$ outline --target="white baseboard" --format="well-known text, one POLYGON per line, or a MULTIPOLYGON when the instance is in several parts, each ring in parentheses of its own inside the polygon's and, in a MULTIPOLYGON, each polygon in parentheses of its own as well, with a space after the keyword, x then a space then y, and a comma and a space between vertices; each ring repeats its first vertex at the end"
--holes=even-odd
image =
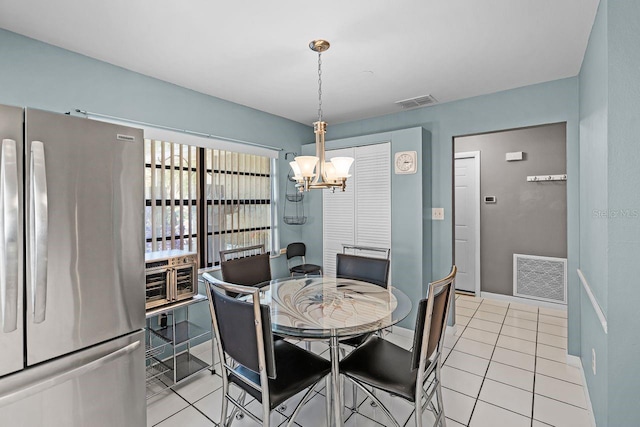
POLYGON ((589 412, 589 416, 591 424, 591 427, 597 427, 596 424, 592 405, 587 385, 586 378, 583 367, 581 357, 572 355, 567 355, 567 364, 578 368, 581 374, 583 386, 583 392, 584 392, 587 405, 587 411, 589 412))
POLYGON ((400 336, 407 337, 411 339, 413 339, 414 333, 415 332, 411 329, 406 328, 397 326, 393 326, 392 329, 392 333, 396 334, 400 336))
POLYGON ((564 304, 561 304, 543 301, 536 300, 508 295, 499 294, 487 292, 481 292, 481 297, 484 298, 493 299, 516 303, 536 306, 541 307, 557 309, 566 311, 568 307, 564 304))

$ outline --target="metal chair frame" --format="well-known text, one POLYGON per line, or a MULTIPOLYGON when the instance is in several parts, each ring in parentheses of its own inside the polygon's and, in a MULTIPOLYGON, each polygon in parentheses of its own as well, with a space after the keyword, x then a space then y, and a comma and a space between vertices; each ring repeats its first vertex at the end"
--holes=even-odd
MULTIPOLYGON (((223 393, 223 398, 220 425, 226 427, 231 425, 238 411, 248 416, 257 423, 266 427, 270 426, 269 380, 266 367, 266 357, 264 349, 264 341, 262 319, 260 311, 260 290, 257 288, 230 284, 222 282, 205 273, 204 277, 207 284, 206 288, 215 336, 219 338, 220 334, 218 321, 215 312, 211 287, 219 288, 225 293, 229 292, 244 295, 250 295, 252 299, 257 341, 260 384, 259 386, 253 382, 237 374, 234 369, 239 365, 231 357, 226 355, 220 339, 215 339, 222 367, 223 393), (262 420, 257 417, 244 407, 245 390, 236 401, 229 393, 229 374, 233 375, 249 386, 260 391, 262 398, 262 420), (228 402, 231 402, 234 407, 229 417, 227 419, 228 402)), ((309 401, 315 388, 321 381, 318 381, 309 388, 294 410, 286 426, 292 426, 303 405, 309 401)), ((330 406, 327 404, 327 419, 329 419, 330 406)), ((329 391, 329 377, 327 377, 326 382, 329 391)))
POLYGON ((226 261, 230 259, 241 258, 239 254, 253 251, 257 251, 257 253, 251 253, 251 255, 257 255, 265 253, 265 248, 263 243, 258 245, 254 245, 245 247, 226 250, 222 250, 219 252, 220 256, 220 262, 226 261), (231 257, 227 258, 230 254, 231 257))
MULTIPOLYGON (((416 427, 422 427, 422 413, 426 407, 430 406, 436 416, 435 425, 446 427, 441 387, 441 356, 444 340, 446 326, 450 305, 450 298, 453 291, 453 283, 457 270, 455 265, 448 276, 444 278, 429 284, 428 288, 427 309, 425 317, 425 323, 421 339, 421 346, 415 394, 415 423, 416 427), (442 292, 447 292, 447 300, 444 315, 444 322, 438 343, 432 355, 427 354, 435 296, 442 292), (423 386, 433 373, 435 378, 428 384, 426 390, 423 386), (434 394, 438 405, 437 410, 433 402, 434 394)), ((380 400, 362 383, 356 379, 347 377, 372 400, 392 422, 397 427, 401 426, 380 400)))
POLYGON ((346 254, 346 250, 353 250, 355 255, 356 251, 382 252, 386 254, 385 258, 390 260, 390 253, 391 249, 389 248, 363 246, 346 244, 342 244, 343 250, 343 254, 346 254))

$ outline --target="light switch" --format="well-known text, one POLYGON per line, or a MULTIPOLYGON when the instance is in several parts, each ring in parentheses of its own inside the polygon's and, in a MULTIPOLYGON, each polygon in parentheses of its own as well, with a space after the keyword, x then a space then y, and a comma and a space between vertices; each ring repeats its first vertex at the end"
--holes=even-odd
POLYGON ((432 220, 444 220, 444 208, 432 208, 432 220))

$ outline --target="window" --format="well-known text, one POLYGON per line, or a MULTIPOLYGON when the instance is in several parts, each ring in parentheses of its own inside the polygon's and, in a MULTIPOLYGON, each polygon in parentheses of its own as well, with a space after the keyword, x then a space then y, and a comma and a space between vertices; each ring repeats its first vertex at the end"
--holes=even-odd
POLYGON ((220 149, 208 148, 157 140, 145 139, 145 229, 146 251, 178 249, 198 251, 201 268, 219 265, 219 251, 263 243, 268 251, 272 249, 274 227, 272 209, 273 168, 275 164, 271 157, 220 149))
POLYGON ((266 250, 271 250, 271 193, 271 163, 269 157, 212 149, 204 149, 206 172, 205 178, 206 198, 206 232, 207 236, 206 255, 207 266, 219 265, 219 250, 263 244, 266 250))
POLYGON ((193 251, 197 251, 197 176, 198 172, 197 163, 197 147, 156 140, 145 139, 145 252, 174 249, 181 249, 193 251))

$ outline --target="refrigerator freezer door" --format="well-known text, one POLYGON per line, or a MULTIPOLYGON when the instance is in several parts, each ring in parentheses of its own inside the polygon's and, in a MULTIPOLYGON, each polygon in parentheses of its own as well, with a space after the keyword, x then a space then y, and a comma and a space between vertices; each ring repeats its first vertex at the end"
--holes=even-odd
POLYGON ((26 235, 26 291, 27 365, 31 365, 114 338, 144 327, 145 316, 144 289, 144 167, 142 130, 31 109, 27 109, 25 125, 25 187, 27 191, 25 207, 26 235))
POLYGON ((140 331, 86 350, 30 368, 4 378, 0 383, 0 420, 11 420, 10 425, 16 427, 114 427, 146 425, 145 371, 144 360, 144 332, 140 331))
POLYGON ((22 204, 23 196, 22 181, 23 165, 23 109, 18 107, 0 106, 0 272, 0 376, 22 369, 24 365, 24 356, 23 295, 23 233, 22 204))

